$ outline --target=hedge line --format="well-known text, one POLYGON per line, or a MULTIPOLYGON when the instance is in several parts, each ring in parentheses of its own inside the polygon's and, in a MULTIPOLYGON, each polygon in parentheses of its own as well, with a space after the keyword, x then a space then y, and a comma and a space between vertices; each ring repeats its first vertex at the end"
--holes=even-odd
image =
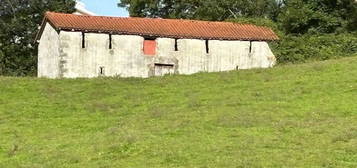
POLYGON ((276 42, 272 42, 270 46, 271 46, 273 51, 276 56, 279 63, 300 63, 315 60, 324 60, 336 58, 341 57, 345 57, 352 56, 357 54, 357 33, 346 33, 342 34, 321 34, 317 35, 287 36, 283 36, 280 40, 276 42))

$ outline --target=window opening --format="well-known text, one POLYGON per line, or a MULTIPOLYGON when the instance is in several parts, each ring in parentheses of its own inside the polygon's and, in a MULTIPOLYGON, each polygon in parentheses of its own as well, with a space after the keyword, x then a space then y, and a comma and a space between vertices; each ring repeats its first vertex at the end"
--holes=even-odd
POLYGON ((159 66, 170 67, 174 67, 174 65, 172 64, 165 64, 155 63, 155 66, 159 66))
POLYGON ((206 50, 207 55, 209 52, 209 40, 206 40, 205 42, 206 50))
POLYGON ((82 48, 86 48, 85 43, 85 34, 86 33, 82 32, 82 48))
POLYGON ((112 34, 109 34, 109 49, 112 49, 112 34))
POLYGON ((175 51, 178 51, 178 39, 175 39, 175 51))
POLYGON ((250 41, 249 52, 250 53, 252 53, 252 41, 250 41))
POLYGON ((101 76, 105 75, 105 67, 101 66, 103 67, 99 67, 99 75, 101 76))
POLYGON ((174 65, 172 64, 164 64, 156 63, 155 65, 154 76, 162 76, 175 74, 175 72, 174 65))

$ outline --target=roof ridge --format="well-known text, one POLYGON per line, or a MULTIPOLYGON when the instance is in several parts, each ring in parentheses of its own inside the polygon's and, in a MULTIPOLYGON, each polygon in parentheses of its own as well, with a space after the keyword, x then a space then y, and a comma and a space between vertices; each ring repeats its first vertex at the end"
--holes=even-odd
POLYGON ((215 24, 219 24, 223 23, 225 24, 242 25, 251 26, 264 28, 268 28, 269 27, 263 26, 258 26, 253 24, 247 23, 228 22, 224 21, 208 21, 204 20, 188 19, 183 19, 165 18, 159 18, 141 17, 130 17, 112 16, 97 16, 81 15, 77 15, 68 13, 64 13, 47 11, 46 14, 56 14, 72 16, 78 17, 97 18, 117 19, 134 19, 145 20, 169 21, 174 21, 189 22, 208 23, 208 24, 212 23, 215 24))
POLYGON ((95 16, 90 16, 78 15, 54 12, 46 12, 44 21, 37 37, 40 37, 46 23, 50 23, 52 27, 58 30, 69 31, 79 31, 101 33, 108 33, 128 35, 151 36, 173 38, 199 39, 220 40, 243 40, 266 41, 276 40, 280 38, 268 27, 258 26, 251 24, 246 24, 230 22, 206 21, 197 20, 177 19, 148 18, 132 17, 95 16))

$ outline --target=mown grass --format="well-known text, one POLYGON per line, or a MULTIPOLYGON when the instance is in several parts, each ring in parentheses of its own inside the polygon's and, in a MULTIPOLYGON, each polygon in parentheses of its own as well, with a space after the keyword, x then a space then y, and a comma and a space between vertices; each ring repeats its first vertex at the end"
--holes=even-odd
POLYGON ((0 77, 0 167, 24 167, 28 168, 67 167, 280 167, 357 167, 357 56, 343 59, 297 65, 287 65, 265 70, 252 70, 222 73, 198 74, 191 76, 170 76, 162 78, 138 79, 77 79, 53 80, 45 79, 0 77))

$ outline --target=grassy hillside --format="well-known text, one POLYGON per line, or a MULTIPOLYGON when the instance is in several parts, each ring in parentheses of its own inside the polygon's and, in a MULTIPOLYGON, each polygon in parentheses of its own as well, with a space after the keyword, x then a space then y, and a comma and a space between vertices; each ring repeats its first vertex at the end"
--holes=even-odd
POLYGON ((357 56, 344 59, 298 65, 282 66, 267 70, 251 70, 235 72, 204 74, 198 74, 191 76, 171 76, 162 78, 140 79, 98 79, 54 80, 30 78, 14 78, 0 77, 0 167, 26 167, 30 168, 65 167, 198 167, 357 167, 357 56))

